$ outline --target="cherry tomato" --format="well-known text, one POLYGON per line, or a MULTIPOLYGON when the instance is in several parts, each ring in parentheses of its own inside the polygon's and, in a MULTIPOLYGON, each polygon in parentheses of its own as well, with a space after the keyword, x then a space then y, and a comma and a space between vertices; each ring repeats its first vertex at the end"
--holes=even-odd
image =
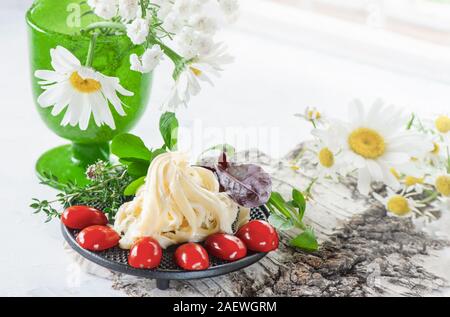
POLYGON ((69 228, 74 229, 80 229, 80 230, 93 225, 108 225, 108 220, 105 214, 97 209, 86 206, 71 206, 64 211, 61 217, 61 222, 69 228))
POLYGON ((115 231, 111 228, 107 226, 94 225, 86 228, 81 231, 78 235, 76 239, 77 242, 82 248, 93 251, 101 251, 112 248, 118 244, 120 239, 120 235, 115 231))
POLYGON ((156 267, 160 264, 162 257, 162 249, 158 242, 154 239, 150 237, 144 237, 135 241, 131 249, 128 257, 128 261, 129 265, 135 268, 146 269, 152 269, 156 267))
POLYGON ((218 233, 212 235, 208 237, 205 243, 205 247, 208 252, 212 255, 221 259, 229 261, 235 261, 242 258, 246 256, 248 250, 242 240, 235 236, 228 234, 218 233))
POLYGON ((186 243, 177 248, 174 255, 176 264, 186 270, 195 271, 208 269, 209 265, 209 259, 207 251, 200 245, 196 243, 186 243))
POLYGON ((237 233, 236 236, 240 238, 244 242, 248 249, 253 251, 260 252, 269 252, 274 250, 278 248, 279 240, 278 235, 274 228, 268 223, 264 221, 258 220, 253 220, 241 227, 237 233))

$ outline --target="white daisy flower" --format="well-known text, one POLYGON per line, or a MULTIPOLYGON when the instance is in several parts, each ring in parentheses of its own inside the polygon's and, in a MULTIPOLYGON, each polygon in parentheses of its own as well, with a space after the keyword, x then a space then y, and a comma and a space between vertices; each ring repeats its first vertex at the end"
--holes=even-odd
POLYGON ((448 145, 441 141, 441 138, 435 136, 432 140, 433 145, 433 149, 425 154, 424 158, 423 159, 424 163, 429 164, 435 168, 444 168, 447 164, 446 149, 448 145))
POLYGON ((438 174, 434 175, 433 179, 433 183, 435 188, 438 193, 445 197, 450 197, 450 174, 446 173, 440 173, 442 174, 438 174))
POLYGON ((58 116, 66 107, 67 109, 60 125, 65 126, 69 124, 73 126, 79 125, 81 130, 86 130, 89 124, 91 113, 97 126, 108 125, 111 129, 115 129, 115 123, 109 105, 109 101, 120 116, 125 116, 126 114, 122 106, 122 102, 117 95, 117 92, 125 96, 133 96, 134 94, 121 86, 118 78, 106 76, 90 68, 82 66, 80 62, 73 54, 63 47, 59 46, 50 51, 54 70, 39 70, 34 73, 36 77, 42 79, 39 83, 44 91, 38 98, 38 102, 41 107, 53 107, 52 112, 52 116, 58 116))
POLYGON ((406 175, 402 180, 401 178, 401 183, 404 187, 404 188, 407 193, 414 192, 419 194, 423 193, 424 189, 428 189, 431 187, 427 185, 426 178, 425 176, 421 177, 417 177, 410 175, 406 175))
POLYGON ((391 172, 391 168, 396 168, 409 161, 411 157, 419 157, 432 149, 432 144, 419 135, 405 129, 405 125, 407 121, 401 112, 392 107, 384 107, 382 101, 377 100, 366 113, 361 102, 357 100, 350 105, 351 120, 347 123, 333 122, 333 128, 337 133, 337 138, 342 149, 342 161, 355 167, 358 172, 358 190, 366 196, 370 190, 370 186, 373 181, 380 181, 395 189, 399 188, 399 182, 391 172))
POLYGON ((313 163, 317 165, 318 171, 317 177, 320 179, 330 177, 333 181, 338 182, 338 173, 342 171, 342 166, 337 160, 337 156, 340 149, 338 148, 337 143, 335 139, 335 135, 330 129, 326 130, 322 130, 314 129, 311 133, 319 139, 318 142, 313 145, 313 155, 314 153, 313 163))
POLYGON ((447 115, 439 115, 434 122, 435 127, 438 132, 443 135, 447 135, 450 130, 450 117, 447 115))
POLYGON ((146 19, 138 18, 137 18, 129 24, 127 24, 127 34, 130 39, 135 45, 139 45, 143 44, 146 40, 149 33, 149 23, 146 19))
POLYGON ((314 127, 318 123, 323 124, 325 123, 325 119, 323 113, 319 112, 316 107, 306 107, 303 114, 295 114, 295 116, 302 118, 309 122, 313 123, 314 127))
POLYGON ((154 70, 159 63, 163 56, 164 52, 159 45, 155 45, 145 51, 143 55, 139 58, 136 53, 130 56, 131 70, 143 73, 148 73, 154 70))
POLYGON ((411 198, 414 194, 408 194, 403 191, 401 193, 397 193, 391 189, 387 187, 387 196, 383 197, 377 193, 373 193, 374 198, 383 204, 390 215, 400 217, 412 216, 414 213, 418 214, 422 214, 418 208, 424 207, 425 205, 418 202, 411 198))
POLYGON ((208 74, 219 76, 222 70, 221 66, 232 62, 233 58, 225 53, 226 47, 220 43, 215 45, 209 54, 196 57, 192 60, 178 76, 166 102, 164 103, 163 108, 171 110, 175 110, 182 104, 186 105, 189 101, 191 97, 197 95, 201 89, 200 82, 206 82, 214 86, 208 74))
POLYGON ((450 197, 443 198, 439 197, 433 205, 433 211, 437 211, 440 213, 440 217, 436 219, 429 217, 422 217, 414 219, 413 220, 414 225, 419 229, 433 237, 439 239, 450 239, 450 197))

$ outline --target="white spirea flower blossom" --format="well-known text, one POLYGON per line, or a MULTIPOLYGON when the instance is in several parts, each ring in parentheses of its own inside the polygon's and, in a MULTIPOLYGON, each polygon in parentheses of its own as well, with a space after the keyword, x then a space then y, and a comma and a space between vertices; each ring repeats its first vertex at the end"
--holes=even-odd
POLYGON ((187 18, 196 12, 200 11, 205 1, 193 0, 176 0, 174 3, 173 7, 173 11, 177 13, 178 14, 180 18, 187 18))
POLYGON ((178 33, 183 27, 183 20, 179 18, 179 17, 176 12, 171 12, 165 17, 162 27, 167 31, 173 33, 178 33))
POLYGON ((217 31, 218 27, 217 23, 215 19, 206 15, 197 14, 193 16, 192 16, 189 21, 189 25, 197 31, 202 32, 202 33, 212 35, 217 31))
POLYGON ((211 37, 200 32, 198 32, 189 27, 185 27, 178 36, 176 40, 181 53, 185 58, 190 59, 195 57, 199 55, 205 55, 209 54, 212 49, 214 45, 213 41, 211 37))
POLYGON ((127 34, 130 39, 134 44, 138 45, 143 44, 146 40, 149 33, 149 23, 146 19, 138 18, 127 25, 127 34))
POLYGON ((117 15, 118 7, 118 0, 88 0, 87 2, 88 4, 93 10, 96 15, 102 18, 107 20, 111 19, 117 15))
POLYGON ((132 20, 136 18, 140 8, 139 1, 140 0, 119 0, 118 5, 119 11, 119 15, 125 20, 132 20))
POLYGON ((217 0, 221 9, 229 21, 233 22, 236 18, 238 14, 239 9, 239 5, 238 0, 217 0))
POLYGON ((154 70, 154 68, 158 65, 164 54, 163 51, 159 45, 155 45, 151 48, 147 49, 140 59, 136 54, 132 54, 130 57, 131 69, 143 73, 148 73, 154 70))
POLYGON ((50 51, 54 70, 39 70, 35 72, 35 77, 42 79, 39 83, 44 91, 38 98, 38 104, 44 108, 52 107, 51 115, 58 116, 66 109, 60 125, 65 126, 69 124, 74 127, 78 125, 81 130, 87 130, 92 113, 94 121, 97 126, 107 125, 112 129, 116 128, 115 122, 109 104, 110 102, 120 116, 125 116, 126 114, 122 106, 122 102, 117 95, 117 92, 124 96, 131 96, 135 95, 121 86, 118 78, 104 75, 90 68, 81 65, 80 61, 69 51, 63 47, 59 46, 50 51))

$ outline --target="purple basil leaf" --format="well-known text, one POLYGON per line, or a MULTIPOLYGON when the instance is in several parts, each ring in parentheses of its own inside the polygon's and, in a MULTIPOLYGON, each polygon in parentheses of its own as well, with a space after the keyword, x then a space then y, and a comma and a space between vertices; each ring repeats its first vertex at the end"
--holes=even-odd
POLYGON ((227 169, 222 168, 223 164, 217 165, 216 170, 220 185, 223 189, 235 202, 244 207, 251 208, 257 207, 265 204, 269 200, 272 187, 271 177, 259 166, 251 164, 238 164, 226 163, 227 169))

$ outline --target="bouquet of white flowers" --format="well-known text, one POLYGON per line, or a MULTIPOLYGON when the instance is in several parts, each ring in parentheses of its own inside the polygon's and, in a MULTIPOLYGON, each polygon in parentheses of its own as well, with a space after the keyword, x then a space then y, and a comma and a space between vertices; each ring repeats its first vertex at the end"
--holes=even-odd
POLYGON ((174 70, 172 76, 174 80, 174 85, 163 107, 174 110, 181 104, 186 104, 192 96, 197 95, 201 89, 200 82, 207 82, 212 84, 209 74, 217 76, 222 69, 222 65, 229 63, 233 59, 225 53, 226 47, 221 43, 215 42, 215 36, 221 25, 236 20, 238 7, 238 0, 88 0, 87 2, 93 13, 106 21, 94 23, 85 30, 93 33, 96 30, 112 30, 116 32, 125 32, 132 42, 137 45, 143 45, 147 48, 141 57, 135 54, 130 55, 131 70, 146 73, 153 71, 165 54, 174 63, 174 70))

